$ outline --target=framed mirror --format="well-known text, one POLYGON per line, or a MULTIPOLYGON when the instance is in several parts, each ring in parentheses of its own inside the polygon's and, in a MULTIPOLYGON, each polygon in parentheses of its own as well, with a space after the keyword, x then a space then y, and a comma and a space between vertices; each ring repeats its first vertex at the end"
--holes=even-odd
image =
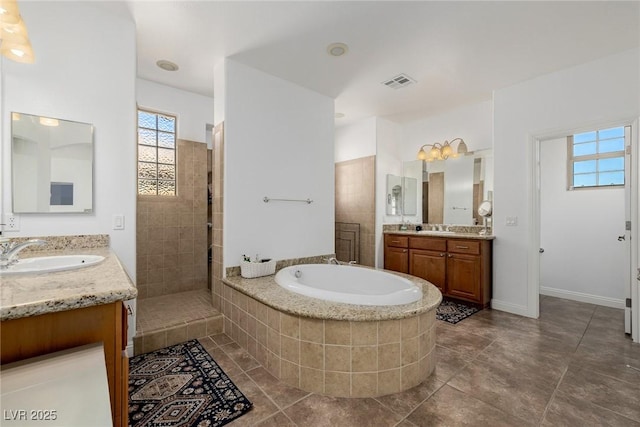
POLYGON ((14 112, 12 112, 12 200, 14 213, 90 213, 93 209, 93 128, 91 124, 14 112))
POLYGON ((417 198, 420 209, 419 215, 424 223, 460 225, 468 225, 483 224, 483 219, 478 213, 478 207, 483 200, 490 200, 493 189, 493 158, 492 149, 475 150, 468 155, 443 161, 425 162, 421 160, 408 161, 403 163, 403 175, 408 176, 418 177, 419 181, 417 198))

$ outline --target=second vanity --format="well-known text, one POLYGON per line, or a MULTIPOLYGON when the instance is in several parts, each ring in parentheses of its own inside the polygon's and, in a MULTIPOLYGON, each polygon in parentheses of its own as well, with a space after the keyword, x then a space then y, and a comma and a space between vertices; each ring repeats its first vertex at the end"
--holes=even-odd
POLYGON ((104 262, 82 269, 52 273, 2 276, 0 291, 0 312, 1 328, 0 363, 4 365, 40 356, 45 357, 53 353, 95 343, 102 343, 103 349, 112 419, 115 426, 126 426, 128 409, 128 360, 125 350, 127 342, 127 316, 123 301, 135 298, 137 293, 117 258, 108 247, 43 252, 36 255, 60 255, 85 254, 104 256, 104 262))
POLYGON ((391 231, 384 234, 384 269, 405 273, 425 279, 435 285, 445 297, 450 297, 466 301, 483 308, 488 307, 491 301, 492 283, 492 242, 494 236, 469 233, 449 233, 405 231, 391 231))

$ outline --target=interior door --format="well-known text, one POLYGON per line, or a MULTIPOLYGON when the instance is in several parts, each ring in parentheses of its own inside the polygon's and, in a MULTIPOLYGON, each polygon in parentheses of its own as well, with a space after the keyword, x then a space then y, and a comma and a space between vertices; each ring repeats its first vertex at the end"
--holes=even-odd
POLYGON ((624 263, 623 270, 626 272, 625 277, 625 317, 624 328, 626 334, 632 334, 632 311, 631 307, 632 293, 632 286, 631 249, 631 225, 632 203, 632 191, 638 191, 634 186, 632 179, 631 136, 631 126, 625 126, 625 147, 626 151, 625 160, 625 209, 624 240, 622 241, 624 246, 624 263))
MULTIPOLYGON (((629 258, 628 239, 618 241, 619 236, 624 235, 625 213, 625 188, 591 188, 567 190, 567 155, 568 147, 566 138, 540 141, 540 240, 544 253, 540 253, 540 294, 585 302, 622 308, 628 286, 628 270, 625 263, 629 258)), ((621 333, 624 325, 620 325, 621 333)))

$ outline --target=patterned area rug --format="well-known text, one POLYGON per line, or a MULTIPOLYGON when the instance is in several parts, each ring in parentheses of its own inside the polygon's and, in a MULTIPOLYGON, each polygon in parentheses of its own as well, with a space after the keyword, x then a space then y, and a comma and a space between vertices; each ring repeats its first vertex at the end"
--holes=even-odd
POLYGON ((460 303, 447 300, 443 300, 437 309, 436 316, 437 320, 442 320, 452 324, 455 324, 479 311, 477 308, 460 303))
POLYGON ((134 427, 160 426, 164 427, 177 426, 209 427, 222 426, 234 420, 251 409, 252 404, 238 389, 197 340, 192 340, 187 342, 163 349, 133 357, 130 361, 129 388, 129 426, 134 427))

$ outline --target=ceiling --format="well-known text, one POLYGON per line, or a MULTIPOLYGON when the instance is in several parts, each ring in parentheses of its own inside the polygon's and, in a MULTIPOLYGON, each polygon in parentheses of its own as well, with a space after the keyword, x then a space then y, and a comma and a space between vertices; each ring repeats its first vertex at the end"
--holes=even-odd
POLYGON ((138 77, 213 97, 213 68, 226 57, 300 85, 335 99, 336 112, 345 114, 344 122, 364 117, 378 116, 401 122, 412 120, 490 98, 493 91, 544 74, 640 46, 640 1, 503 2, 363 1, 222 2, 218 1, 130 1, 108 2, 101 6, 131 16, 137 27, 138 77), (395 91, 380 83, 403 72, 416 80, 416 84, 395 91), (325 49, 332 42, 344 42, 350 47, 343 57, 330 57, 325 49), (170 60, 180 65, 178 72, 163 71, 154 64, 160 59, 170 60))

